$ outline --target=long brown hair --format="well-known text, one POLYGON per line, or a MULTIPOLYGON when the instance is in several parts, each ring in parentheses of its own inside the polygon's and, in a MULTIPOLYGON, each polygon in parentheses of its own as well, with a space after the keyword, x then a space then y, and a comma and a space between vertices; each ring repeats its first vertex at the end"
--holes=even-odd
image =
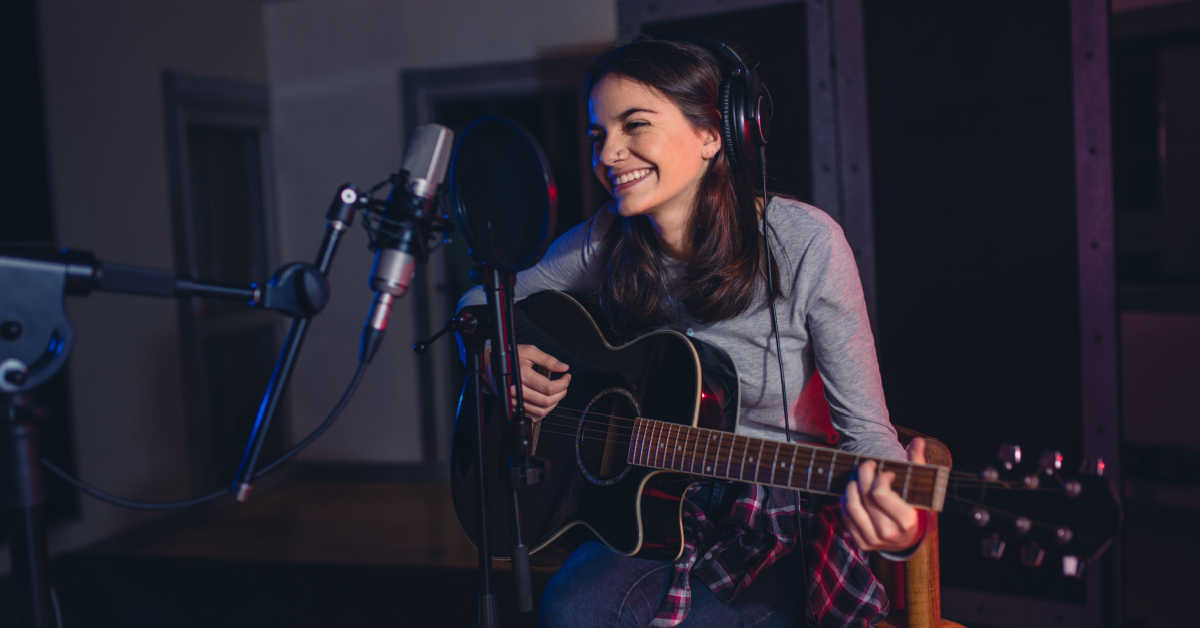
MULTIPOLYGON (((605 236, 601 258, 606 263, 599 298, 617 330, 629 334, 672 321, 679 303, 698 322, 713 322, 731 318, 748 310, 766 285, 765 241, 759 230, 754 177, 751 168, 732 169, 725 146, 701 178, 689 230, 692 255, 680 277, 670 284, 656 234, 647 216, 617 217, 605 236)), ((588 98, 598 81, 609 75, 625 77, 654 88, 680 108, 685 118, 696 128, 720 130, 718 94, 722 70, 717 58, 703 47, 691 43, 666 40, 642 39, 601 54, 590 69, 585 86, 588 98)), ((772 259, 771 298, 780 294, 779 279, 772 259)))

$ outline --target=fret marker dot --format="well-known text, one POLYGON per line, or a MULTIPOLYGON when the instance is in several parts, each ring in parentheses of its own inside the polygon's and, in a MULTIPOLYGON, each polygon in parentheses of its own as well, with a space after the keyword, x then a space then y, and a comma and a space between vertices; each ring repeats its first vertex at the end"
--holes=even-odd
POLYGON ((709 466, 707 467, 707 471, 711 472, 713 467, 709 466))
POLYGON ((818 475, 823 475, 824 471, 823 469, 818 469, 817 471, 818 475))
POLYGON ((786 463, 781 462, 779 466, 781 467, 779 468, 786 468, 786 463))
POLYGON ((748 460, 750 462, 754 462, 754 457, 750 456, 748 460))

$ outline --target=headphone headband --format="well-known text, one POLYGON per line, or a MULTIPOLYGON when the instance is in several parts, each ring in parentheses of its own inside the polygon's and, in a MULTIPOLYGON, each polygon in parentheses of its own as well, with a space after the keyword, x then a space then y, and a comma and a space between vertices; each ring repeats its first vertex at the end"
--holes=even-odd
POLYGON ((744 165, 759 166, 759 147, 767 144, 773 104, 768 90, 760 81, 757 75, 733 48, 724 42, 698 35, 689 35, 676 40, 703 47, 716 57, 721 67, 721 77, 718 94, 718 104, 726 153, 733 167, 738 168, 744 165))

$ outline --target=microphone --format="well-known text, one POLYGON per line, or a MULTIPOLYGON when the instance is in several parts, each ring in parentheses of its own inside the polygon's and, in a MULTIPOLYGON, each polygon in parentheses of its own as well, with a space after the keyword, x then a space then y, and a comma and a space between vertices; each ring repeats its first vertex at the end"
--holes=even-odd
POLYGON ((380 346, 395 300, 406 295, 417 261, 425 262, 427 255, 426 249, 431 222, 439 217, 431 206, 438 188, 444 181, 453 146, 453 132, 447 127, 436 124, 425 124, 416 128, 405 154, 401 169, 405 179, 403 184, 394 187, 380 222, 379 232, 372 245, 377 252, 368 285, 376 294, 364 327, 360 349, 360 361, 369 362, 380 346))

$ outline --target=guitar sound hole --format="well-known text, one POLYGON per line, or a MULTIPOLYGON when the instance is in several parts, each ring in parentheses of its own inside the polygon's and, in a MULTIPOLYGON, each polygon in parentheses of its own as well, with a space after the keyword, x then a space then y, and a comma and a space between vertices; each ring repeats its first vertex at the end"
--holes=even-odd
POLYGON ((636 401, 628 391, 618 388, 612 388, 602 391, 592 398, 583 412, 576 434, 576 451, 577 463, 583 475, 594 484, 605 486, 619 482, 631 469, 626 460, 634 420, 639 414, 639 408, 636 401))

